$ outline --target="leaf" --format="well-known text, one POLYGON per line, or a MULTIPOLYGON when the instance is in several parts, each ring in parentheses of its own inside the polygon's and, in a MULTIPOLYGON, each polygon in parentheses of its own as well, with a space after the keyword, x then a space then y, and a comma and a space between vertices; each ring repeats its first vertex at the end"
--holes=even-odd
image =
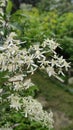
POLYGON ((8 0, 7 6, 6 9, 6 13, 10 13, 12 9, 13 5, 11 1, 12 0, 8 0))

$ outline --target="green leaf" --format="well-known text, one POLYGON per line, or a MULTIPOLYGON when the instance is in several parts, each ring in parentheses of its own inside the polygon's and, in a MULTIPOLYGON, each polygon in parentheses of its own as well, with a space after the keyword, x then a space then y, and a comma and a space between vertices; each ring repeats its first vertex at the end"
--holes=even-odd
POLYGON ((6 9, 6 13, 10 13, 12 9, 13 4, 12 4, 11 0, 8 0, 8 1, 6 9))

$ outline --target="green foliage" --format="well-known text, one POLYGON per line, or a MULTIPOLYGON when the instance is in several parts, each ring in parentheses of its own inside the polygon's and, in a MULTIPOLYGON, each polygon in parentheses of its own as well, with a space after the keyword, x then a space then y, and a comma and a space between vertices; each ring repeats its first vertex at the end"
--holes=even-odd
POLYGON ((6 8, 6 13, 10 13, 12 9, 12 5, 13 7, 11 0, 8 0, 6 8))
POLYGON ((57 11, 49 11, 46 13, 47 12, 40 13, 38 9, 37 8, 33 8, 29 11, 30 10, 19 10, 14 14, 12 15, 11 20, 13 27, 13 28, 18 34, 18 35, 22 41, 26 41, 25 42, 22 46, 22 47, 27 46, 25 47, 29 47, 29 45, 34 44, 34 43, 39 41, 41 43, 44 39, 48 37, 51 38, 53 37, 55 39, 60 43, 61 43, 61 45, 65 53, 69 54, 69 59, 72 61, 73 56, 72 58, 73 51, 72 46, 73 48, 73 37, 72 39, 73 33, 73 13, 65 13, 61 16, 59 16, 57 11))
POLYGON ((5 77, 7 73, 7 71, 3 71, 5 72, 0 72, 0 85, 4 85, 2 84, 7 81, 8 78, 5 77))
POLYGON ((27 90, 26 91, 26 96, 30 96, 28 95, 35 97, 39 90, 37 86, 33 86, 31 87, 27 90))
POLYGON ((64 52, 68 54, 69 55, 69 59, 73 64, 73 48, 72 50, 73 46, 73 13, 67 13, 65 14, 64 14, 58 18, 58 23, 56 27, 56 35, 57 39, 63 48, 64 52))
MULTIPOLYGON (((35 130, 33 129, 38 130, 49 130, 47 128, 43 128, 39 122, 31 121, 27 118, 24 118, 24 114, 22 113, 21 115, 21 112, 16 112, 12 110, 13 111, 10 111, 6 113, 5 114, 3 117, 2 116, 0 112, 0 116, 2 117, 1 119, 2 121, 0 123, 0 127, 4 125, 7 120, 10 127, 11 126, 13 129, 14 130, 24 130, 22 129, 29 130, 35 130), (15 125, 14 126, 14 124, 15 124, 15 125)), ((52 130, 53 130, 53 129, 52 128, 52 130)))
POLYGON ((16 12, 16 13, 12 15, 11 20, 13 23, 14 21, 13 26, 14 24, 14 29, 18 29, 16 31, 18 32, 19 36, 24 42, 25 39, 27 43, 28 42, 30 44, 34 43, 35 42, 39 42, 37 41, 42 42, 43 40, 43 39, 49 36, 51 36, 51 38, 54 34, 53 30, 55 30, 55 27, 57 23, 57 16, 56 12, 48 12, 47 15, 44 11, 44 14, 40 14, 38 10, 36 8, 32 8, 32 10, 31 11, 25 10, 20 10, 16 12))

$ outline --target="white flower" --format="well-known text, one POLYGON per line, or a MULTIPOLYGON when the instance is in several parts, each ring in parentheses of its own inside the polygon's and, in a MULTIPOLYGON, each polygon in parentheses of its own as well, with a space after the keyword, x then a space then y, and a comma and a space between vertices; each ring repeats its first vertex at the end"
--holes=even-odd
POLYGON ((57 57, 56 53, 53 57, 55 60, 58 59, 58 55, 57 57))
POLYGON ((29 73, 34 74, 34 73, 38 67, 37 65, 34 67, 31 66, 29 71, 28 69, 27 71, 28 75, 29 73))
POLYGON ((25 75, 23 74, 19 74, 21 75, 17 75, 9 79, 10 82, 23 81, 25 75))
POLYGON ((0 7, 5 7, 6 5, 6 1, 4 0, 2 1, 0 1, 0 7))
POLYGON ((40 63, 40 66, 47 66, 49 63, 50 62, 46 60, 46 57, 45 57, 39 61, 37 62, 40 63))
POLYGON ((25 64, 27 65, 27 69, 31 66, 35 66, 34 62, 33 58, 34 60, 34 56, 32 55, 27 56, 29 55, 25 56, 25 64))
POLYGON ((2 93, 3 89, 0 89, 0 93, 2 93))
POLYGON ((20 82, 13 82, 13 89, 17 91, 20 90, 24 89, 23 88, 23 84, 20 82))
POLYGON ((60 75, 61 73, 64 77, 66 75, 64 74, 62 68, 59 68, 58 74, 60 75))
POLYGON ((49 40, 51 39, 47 39, 43 42, 42 46, 43 44, 43 48, 44 47, 48 46, 52 52, 54 50, 60 45, 53 40, 54 39, 49 40))
POLYGON ((65 58, 64 60, 62 55, 61 57, 57 58, 57 62, 56 65, 60 67, 63 67, 63 62, 64 64, 65 58))
POLYGON ((64 61, 63 65, 65 68, 67 72, 68 70, 69 67, 70 69, 70 63, 68 63, 65 61, 64 61))
POLYGON ((11 32, 9 35, 8 37, 7 35, 7 39, 5 43, 6 44, 9 46, 12 46, 14 41, 16 40, 12 39, 16 36, 17 36, 15 32, 11 32))
POLYGON ((7 98, 9 99, 11 104, 10 103, 10 108, 15 108, 17 111, 22 108, 21 107, 22 103, 21 105, 20 100, 21 98, 18 96, 13 94, 7 98))
POLYGON ((4 33, 3 30, 2 32, 1 30, 0 33, 3 37, 4 33))
POLYGON ((38 50, 35 52, 35 58, 39 59, 44 58, 44 57, 43 53, 45 53, 38 50))
POLYGON ((13 38, 14 37, 18 35, 14 32, 11 32, 9 36, 9 37, 13 38))
POLYGON ((40 48, 39 44, 35 44, 37 45, 33 45, 32 48, 32 49, 36 51, 40 51, 44 49, 42 48, 40 48))
POLYGON ((11 65, 13 64, 8 64, 7 69, 9 72, 13 72, 17 69, 16 68, 15 64, 11 65))
POLYGON ((3 26, 4 28, 5 24, 5 22, 0 16, 0 23, 1 25, 0 26, 3 26))
POLYGON ((51 62, 50 62, 52 67, 54 67, 56 65, 57 61, 57 60, 52 59, 51 62))
POLYGON ((46 52, 42 50, 44 49, 40 47, 39 44, 37 44, 32 46, 31 46, 29 50, 30 50, 29 53, 30 51, 34 52, 34 58, 41 59, 39 58, 44 58, 44 55, 42 55, 46 52))
POLYGON ((5 57, 2 55, 0 55, 0 62, 1 68, 0 66, 0 71, 6 71, 7 70, 6 61, 6 57, 5 57))
POLYGON ((26 79, 28 80, 25 80, 23 85, 25 88, 26 89, 30 88, 31 86, 35 86, 34 85, 31 81, 31 79, 26 79))
POLYGON ((46 72, 48 73, 49 77, 53 75, 54 76, 56 74, 53 67, 52 66, 48 66, 47 68, 46 66, 46 72))
POLYGON ((65 59, 64 60, 62 55, 61 57, 57 57, 57 59, 56 66, 57 66, 61 68, 65 67, 65 68, 67 72, 69 67, 70 69, 70 63, 67 63, 65 59))
MULTIPOLYGON (((0 3, 5 3, 9 0, 0 0, 0 3)), ((6 5, 5 4, 5 6, 6 6, 6 5)))
POLYGON ((3 54, 0 54, 0 65, 4 62, 4 58, 3 54))
POLYGON ((36 45, 35 46, 34 44, 33 49, 35 52, 34 54, 35 58, 40 59, 40 58, 44 58, 44 55, 42 55, 46 52, 42 50, 44 49, 42 48, 40 48, 39 44, 36 45))
POLYGON ((3 10, 4 9, 0 8, 0 13, 3 17, 4 13, 3 10))

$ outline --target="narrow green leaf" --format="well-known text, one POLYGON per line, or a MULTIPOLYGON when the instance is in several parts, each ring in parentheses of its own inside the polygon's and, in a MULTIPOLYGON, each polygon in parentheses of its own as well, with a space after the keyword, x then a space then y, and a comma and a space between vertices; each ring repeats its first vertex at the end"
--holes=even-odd
POLYGON ((12 4, 11 0, 8 0, 8 1, 6 9, 6 13, 10 13, 12 9, 13 4, 12 4))

